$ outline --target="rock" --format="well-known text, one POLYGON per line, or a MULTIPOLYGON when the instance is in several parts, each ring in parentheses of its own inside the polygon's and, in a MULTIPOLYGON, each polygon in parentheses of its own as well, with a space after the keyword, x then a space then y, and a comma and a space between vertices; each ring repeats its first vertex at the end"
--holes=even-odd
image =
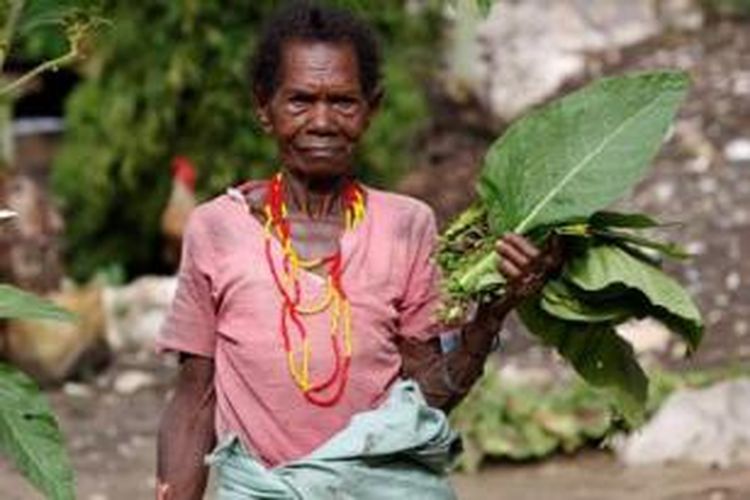
POLYGON ((116 351, 129 348, 148 350, 153 348, 155 339, 162 324, 175 292, 177 284, 175 277, 144 276, 125 286, 119 287, 110 287, 105 289, 103 298, 106 318, 106 337, 110 347, 116 351))
POLYGON ((633 347, 636 354, 655 353, 662 353, 667 350, 672 333, 664 324, 653 318, 648 317, 641 319, 632 319, 617 326, 616 331, 618 335, 628 341, 633 347))
POLYGON ((67 395, 72 397, 81 398, 90 398, 93 394, 93 392, 89 386, 85 384, 72 382, 64 383, 63 392, 67 395))
MULTIPOLYGON (((582 0, 566 2, 550 2, 546 0, 526 0, 522 2, 498 2, 488 18, 478 28, 480 50, 472 50, 460 36, 453 37, 466 47, 459 52, 465 56, 477 59, 482 68, 476 71, 470 61, 462 61, 462 66, 470 69, 469 74, 484 75, 483 82, 473 90, 497 117, 509 122, 527 109, 552 97, 566 80, 583 75, 589 55, 596 52, 616 57, 618 49, 650 39, 667 29, 699 28, 703 23, 701 11, 693 0, 672 0, 664 2, 649 0, 612 0, 605 2, 582 0)), ((455 31, 461 31, 463 24, 459 18, 455 24, 455 31)))
POLYGON ((750 464, 750 379, 745 378, 722 382, 711 387, 699 390, 685 389, 672 394, 650 422, 639 431, 629 436, 616 446, 618 457, 627 465, 658 464, 679 461, 692 462, 709 466, 725 467, 750 464))
POLYGON ((724 149, 724 155, 727 161, 734 163, 746 162, 750 162, 750 139, 746 138, 738 138, 728 142, 724 149))
POLYGON ((705 21, 705 17, 702 9, 692 0, 659 0, 653 3, 657 11, 657 15, 662 25, 667 28, 684 31, 692 31, 697 30, 703 27, 705 21))
POLYGON ((149 373, 137 370, 128 370, 117 376, 113 385, 115 392, 121 395, 131 395, 142 389, 154 386, 156 382, 155 376, 149 373))

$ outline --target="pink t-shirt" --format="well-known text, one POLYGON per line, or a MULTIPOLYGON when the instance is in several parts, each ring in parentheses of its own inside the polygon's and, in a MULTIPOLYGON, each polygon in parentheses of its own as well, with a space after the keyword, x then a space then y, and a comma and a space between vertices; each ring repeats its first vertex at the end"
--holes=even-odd
MULTIPOLYGON (((347 425, 353 415, 377 406, 399 375, 401 360, 395 341, 399 336, 420 337, 430 335, 439 298, 439 271, 432 258, 437 236, 434 214, 426 204, 406 196, 365 188, 367 203, 366 217, 355 229, 344 234, 340 242, 343 260, 343 286, 352 306, 353 353, 348 383, 340 401, 333 408, 311 405, 295 385, 288 370, 280 332, 281 297, 268 268, 264 251, 264 230, 240 197, 222 195, 201 205, 192 212, 184 234, 183 251, 176 295, 157 343, 160 351, 180 351, 215 358, 216 428, 219 438, 233 432, 263 462, 271 466, 303 457, 347 425)), ((329 329, 329 314, 304 317, 312 345, 311 380, 322 380, 330 372, 333 361, 329 329)), ((312 273, 300 271, 303 302, 312 303, 325 289, 325 279, 312 273)), ((280 244, 274 239, 272 248, 276 266, 282 265, 280 244)))

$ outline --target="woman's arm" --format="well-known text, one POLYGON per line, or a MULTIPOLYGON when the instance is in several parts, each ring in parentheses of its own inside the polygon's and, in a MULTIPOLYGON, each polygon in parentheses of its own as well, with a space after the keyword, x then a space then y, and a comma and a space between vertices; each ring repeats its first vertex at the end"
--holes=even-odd
POLYGON ((175 391, 162 416, 158 433, 157 454, 157 500, 199 500, 203 498, 208 476, 208 469, 204 462, 204 457, 215 445, 216 439, 214 425, 215 394, 213 381, 214 377, 214 363, 212 359, 195 355, 181 354, 180 370, 175 391))
POLYGON ((480 306, 473 320, 461 327, 454 348, 447 350, 442 347, 439 337, 424 341, 404 339, 399 346, 403 361, 402 374, 416 380, 429 404, 448 412, 462 400, 482 374, 486 360, 493 348, 497 335, 507 314, 525 299, 538 291, 552 273, 559 269, 562 262, 562 250, 558 240, 554 239, 541 251, 520 235, 509 234, 498 241, 497 252, 500 258, 499 271, 509 280, 502 301, 480 306))

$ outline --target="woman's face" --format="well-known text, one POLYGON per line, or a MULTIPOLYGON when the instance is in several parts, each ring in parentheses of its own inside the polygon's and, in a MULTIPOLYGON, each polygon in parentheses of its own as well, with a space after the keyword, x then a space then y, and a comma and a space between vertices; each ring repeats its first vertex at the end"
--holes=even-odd
POLYGON ((261 123, 266 131, 274 136, 278 146, 282 163, 290 171, 307 178, 322 179, 343 175, 352 172, 355 148, 368 125, 379 99, 368 100, 363 93, 359 75, 356 52, 350 43, 311 42, 304 40, 290 40, 283 45, 278 87, 269 100, 259 106, 258 112, 261 123))

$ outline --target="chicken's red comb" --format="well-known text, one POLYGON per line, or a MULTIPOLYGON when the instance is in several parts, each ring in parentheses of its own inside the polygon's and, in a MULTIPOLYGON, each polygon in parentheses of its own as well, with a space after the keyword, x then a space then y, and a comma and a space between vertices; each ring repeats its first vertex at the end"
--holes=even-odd
POLYGON ((172 171, 173 179, 181 181, 184 184, 191 189, 194 189, 196 181, 196 169, 187 157, 178 155, 173 158, 172 163, 172 171))

